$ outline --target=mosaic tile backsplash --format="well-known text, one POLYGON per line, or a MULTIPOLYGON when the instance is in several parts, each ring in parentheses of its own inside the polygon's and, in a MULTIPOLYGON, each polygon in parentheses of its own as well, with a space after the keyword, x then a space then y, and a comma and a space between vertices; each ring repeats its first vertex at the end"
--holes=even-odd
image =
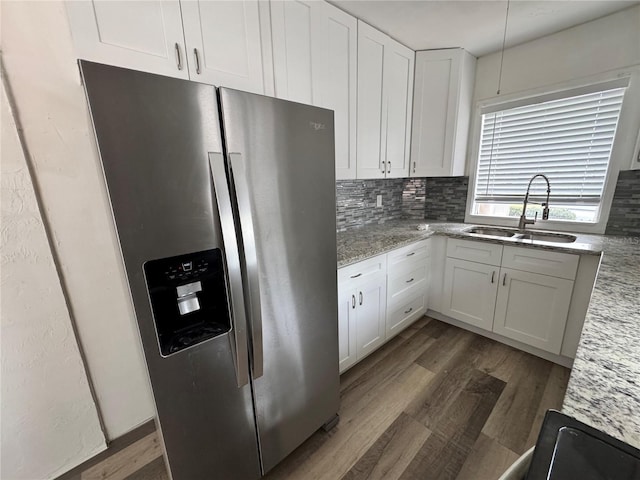
POLYGON ((342 231, 357 226, 369 224, 380 224, 388 221, 406 218, 422 219, 426 218, 450 221, 460 221, 464 219, 468 181, 468 177, 443 177, 439 178, 416 178, 361 180, 340 180, 336 182, 337 218, 337 230, 342 231), (382 195, 382 207, 376 207, 376 196, 382 195))
POLYGON ((424 218, 452 222, 464 222, 465 216, 467 197, 469 177, 462 176, 460 177, 436 177, 426 178, 426 183, 425 212, 424 218))
POLYGON ((617 182, 609 217, 605 233, 609 235, 624 235, 631 236, 640 235, 640 170, 631 170, 627 171, 620 171, 617 182))

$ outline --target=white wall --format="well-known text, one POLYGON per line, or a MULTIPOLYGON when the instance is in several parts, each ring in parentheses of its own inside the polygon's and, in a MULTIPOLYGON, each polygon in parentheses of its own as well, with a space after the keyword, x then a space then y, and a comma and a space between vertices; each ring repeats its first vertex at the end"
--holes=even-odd
POLYGON ((474 175, 480 124, 478 106, 536 95, 616 78, 623 75, 629 75, 631 79, 625 96, 611 157, 609 175, 612 180, 604 190, 601 222, 594 226, 575 227, 596 233, 604 232, 618 171, 632 168, 636 142, 640 129, 640 5, 602 18, 544 37, 505 50, 500 95, 496 95, 499 76, 500 52, 480 57, 477 62, 474 96, 475 110, 469 139, 468 174, 474 175))
MULTIPOLYGON (((503 69, 501 95, 507 95, 574 80, 630 66, 640 65, 640 5, 596 20, 532 41, 505 50, 503 69)), ((500 53, 496 52, 479 58, 477 64, 474 97, 476 101, 495 97, 498 80, 500 53)))
POLYGON ((31 178, 19 142, 15 125, 2 87, 1 96, 1 215, 2 267, 1 274, 2 314, 0 322, 1 356, 1 458, 0 477, 7 480, 22 479, 50 479, 91 457, 106 446, 65 301, 35 196, 31 178))
MULTIPOLYGON (((47 2, 2 2, 2 52, 8 79, 13 89, 27 144, 33 158, 35 178, 42 196, 45 216, 51 228, 52 243, 60 261, 60 276, 66 289, 105 426, 109 438, 117 437, 149 419, 154 415, 146 371, 105 190, 82 89, 63 2, 56 0, 47 2)), ((42 426, 41 436, 55 435, 42 426)))

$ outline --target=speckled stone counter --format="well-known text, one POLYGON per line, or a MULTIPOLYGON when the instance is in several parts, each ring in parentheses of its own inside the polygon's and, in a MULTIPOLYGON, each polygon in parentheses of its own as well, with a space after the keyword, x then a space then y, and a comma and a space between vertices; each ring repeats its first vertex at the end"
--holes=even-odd
POLYGON ((572 253, 585 254, 600 254, 603 249, 603 236, 578 234, 575 242, 561 244, 545 242, 534 242, 530 240, 517 240, 506 238, 480 236, 463 232, 473 225, 461 223, 449 223, 414 220, 400 220, 377 225, 368 225, 337 233, 338 261, 338 268, 369 258, 435 235, 444 235, 450 237, 509 245, 520 246, 572 253), (417 230, 419 224, 428 224, 429 228, 425 230, 417 230))
POLYGON ((604 254, 586 319, 563 406, 563 412, 640 449, 640 237, 625 237, 577 234, 576 242, 568 244, 532 244, 528 241, 478 237, 463 232, 472 225, 456 223, 443 223, 415 220, 404 220, 378 225, 370 225, 338 233, 338 268, 435 235, 469 239, 582 254, 604 254), (429 223, 429 230, 417 230, 418 223, 429 223))
POLYGON ((635 447, 640 449, 640 238, 605 236, 603 248, 604 253, 579 344, 562 410, 563 412, 635 447))

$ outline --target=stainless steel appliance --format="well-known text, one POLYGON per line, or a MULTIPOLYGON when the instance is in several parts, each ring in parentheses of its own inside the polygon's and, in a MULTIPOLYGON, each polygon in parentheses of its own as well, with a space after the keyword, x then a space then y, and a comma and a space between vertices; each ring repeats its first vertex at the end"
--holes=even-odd
POLYGON ((83 61, 81 69, 156 405, 158 425, 164 442, 168 466, 174 480, 259 478, 320 427, 336 418, 339 401, 335 217, 334 133, 332 111, 242 92, 83 61))

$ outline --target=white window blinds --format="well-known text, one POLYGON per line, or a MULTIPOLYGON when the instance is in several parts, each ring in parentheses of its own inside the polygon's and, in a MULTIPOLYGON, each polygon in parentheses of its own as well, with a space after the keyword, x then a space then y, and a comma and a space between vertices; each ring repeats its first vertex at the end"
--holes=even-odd
MULTIPOLYGON (((476 202, 513 203, 522 201, 529 180, 534 174, 543 173, 551 179, 551 204, 569 204, 596 205, 600 203, 613 142, 625 88, 614 88, 607 90, 506 109, 483 114, 475 198, 476 202)), ((546 185, 542 182, 534 182, 531 190, 532 196, 538 199, 546 193, 546 185)))

